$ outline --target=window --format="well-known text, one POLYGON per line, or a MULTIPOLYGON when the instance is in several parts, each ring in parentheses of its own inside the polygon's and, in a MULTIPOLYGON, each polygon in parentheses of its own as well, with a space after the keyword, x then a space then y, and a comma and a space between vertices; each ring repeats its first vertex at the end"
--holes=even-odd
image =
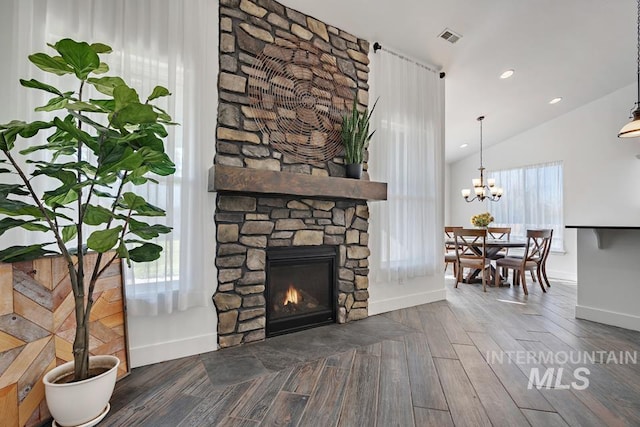
POLYGON ((526 167, 489 172, 488 177, 495 178, 497 184, 504 189, 504 194, 499 203, 492 203, 490 207, 491 212, 495 219, 495 226, 510 226, 512 230, 512 236, 525 238, 527 229, 553 228, 554 232, 552 246, 553 251, 564 251, 563 234, 564 230, 563 217, 563 166, 561 161, 543 164, 531 165, 526 167))

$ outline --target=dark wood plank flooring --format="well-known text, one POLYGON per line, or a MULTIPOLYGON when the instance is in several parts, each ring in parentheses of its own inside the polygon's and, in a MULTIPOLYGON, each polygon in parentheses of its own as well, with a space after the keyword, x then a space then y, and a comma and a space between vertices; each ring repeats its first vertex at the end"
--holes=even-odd
POLYGON ((269 339, 263 342, 134 369, 130 376, 118 382, 111 404, 113 408, 101 425, 114 426, 454 426, 636 426, 640 425, 640 366, 632 364, 577 364, 570 360, 562 365, 550 365, 548 361, 519 359, 522 352, 640 351, 640 333, 575 319, 576 286, 554 282, 546 295, 534 283, 527 298, 519 287, 490 288, 483 294, 480 285, 462 285, 455 290, 448 278, 448 300, 400 310, 345 325, 332 325, 269 339), (561 385, 573 382, 573 371, 582 366, 589 368, 589 387, 583 390, 555 388, 558 367, 564 368, 561 385), (553 388, 528 389, 531 368, 538 368, 542 376, 548 366, 556 368, 553 388), (506 361, 491 360, 492 354, 507 354, 506 361))

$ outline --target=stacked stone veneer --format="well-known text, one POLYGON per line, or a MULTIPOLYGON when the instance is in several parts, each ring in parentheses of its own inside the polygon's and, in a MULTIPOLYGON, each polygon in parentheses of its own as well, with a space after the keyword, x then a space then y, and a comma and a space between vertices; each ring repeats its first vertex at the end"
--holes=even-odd
MULTIPOLYGON (((310 164, 277 151, 270 143, 268 134, 263 134, 255 120, 260 113, 250 104, 249 87, 254 83, 256 58, 267 51, 273 53, 280 48, 299 49, 297 56, 307 58, 305 65, 313 70, 314 85, 328 89, 316 91, 318 104, 329 102, 340 108, 350 106, 355 95, 361 109, 368 105, 368 42, 271 0, 220 0, 220 31, 218 91, 219 95, 215 164, 323 176, 343 177, 345 173, 343 153, 325 162, 310 164)), ((280 246, 332 245, 339 247, 338 324, 363 318, 368 314, 368 207, 364 200, 350 200, 347 193, 340 201, 292 196, 257 196, 249 194, 218 193, 216 207, 218 288, 214 298, 218 316, 218 340, 222 348, 265 339, 266 311, 264 292, 266 281, 265 261, 267 248, 280 246)), ((283 115, 295 114, 294 110, 286 110, 283 115)))
POLYGON ((368 317, 368 222, 369 210, 364 201, 341 200, 337 201, 309 199, 236 196, 232 195, 218 195, 216 216, 218 245, 216 263, 218 270, 218 291, 213 298, 218 311, 218 335, 221 348, 265 339, 266 312, 264 292, 266 279, 265 265, 267 248, 318 245, 339 246, 339 270, 337 323, 343 323, 368 317))
MULTIPOLYGON (((269 143, 269 136, 261 133, 255 119, 266 113, 252 108, 249 96, 249 85, 258 84, 253 66, 267 45, 269 54, 278 55, 278 48, 299 48, 301 53, 296 58, 304 57, 303 65, 313 70, 313 84, 318 90, 313 92, 319 104, 327 102, 344 112, 351 105, 356 94, 361 109, 368 105, 369 43, 354 36, 280 4, 272 0, 220 0, 220 71, 218 83, 219 96, 216 164, 327 176, 345 176, 345 171, 342 153, 329 161, 311 165, 274 150, 269 143)), ((280 109, 280 120, 296 114, 288 105, 280 109)), ((307 136, 290 134, 287 139, 294 141, 307 136)), ((363 168, 367 170, 366 162, 363 168)))

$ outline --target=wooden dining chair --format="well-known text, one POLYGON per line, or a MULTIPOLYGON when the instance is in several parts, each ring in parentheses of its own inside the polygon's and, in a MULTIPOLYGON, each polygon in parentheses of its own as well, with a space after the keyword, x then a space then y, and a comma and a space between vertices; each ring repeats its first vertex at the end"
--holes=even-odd
POLYGON ((486 247, 487 229, 466 229, 462 228, 454 230, 455 243, 455 247, 457 262, 456 288, 458 287, 458 283, 462 281, 464 268, 471 268, 481 270, 482 278, 483 291, 486 292, 486 283, 491 267, 491 261, 485 257, 486 247))
MULTIPOLYGON (((487 227, 488 237, 491 239, 500 240, 504 240, 509 241, 511 234, 511 227, 487 227)), ((504 248, 499 251, 491 256, 491 259, 494 260, 500 259, 508 256, 509 248, 504 248)), ((505 278, 508 278, 508 269, 504 269, 501 273, 505 278)))
MULTIPOLYGON (((545 286, 542 280, 542 270, 545 259, 545 255, 548 255, 547 249, 550 245, 552 233, 552 230, 547 229, 543 230, 527 230, 527 243, 525 249, 524 257, 507 257, 496 260, 496 268, 514 269, 514 285, 521 281, 525 295, 529 295, 526 283, 525 271, 536 272, 542 291, 546 292, 545 286)), ((495 286, 499 285, 500 277, 497 273, 495 276, 495 286)))
POLYGON ((455 243, 450 243, 454 238, 454 230, 464 228, 460 226, 444 226, 445 242, 445 272, 449 264, 452 264, 453 268, 453 273, 454 277, 457 277, 457 260, 455 252, 455 243))
MULTIPOLYGON (((488 238, 498 240, 504 240, 509 241, 511 233, 511 227, 488 227, 487 230, 488 234, 488 238)), ((491 258, 496 259, 505 257, 508 253, 508 248, 505 248, 497 253, 491 258)))
POLYGON ((546 284, 547 288, 550 288, 550 283, 547 276, 546 269, 546 265, 549 254, 550 254, 553 236, 553 229, 549 229, 550 233, 549 241, 547 247, 546 246, 546 251, 541 262, 540 269, 541 272, 546 284))

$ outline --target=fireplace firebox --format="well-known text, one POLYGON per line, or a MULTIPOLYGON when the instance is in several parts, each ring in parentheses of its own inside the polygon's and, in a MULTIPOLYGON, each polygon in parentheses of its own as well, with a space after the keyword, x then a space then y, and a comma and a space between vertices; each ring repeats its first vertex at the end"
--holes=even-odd
POLYGON ((337 301, 336 297, 337 277, 337 246, 300 246, 298 247, 277 247, 267 249, 266 260, 266 336, 274 336, 335 322, 337 301))

